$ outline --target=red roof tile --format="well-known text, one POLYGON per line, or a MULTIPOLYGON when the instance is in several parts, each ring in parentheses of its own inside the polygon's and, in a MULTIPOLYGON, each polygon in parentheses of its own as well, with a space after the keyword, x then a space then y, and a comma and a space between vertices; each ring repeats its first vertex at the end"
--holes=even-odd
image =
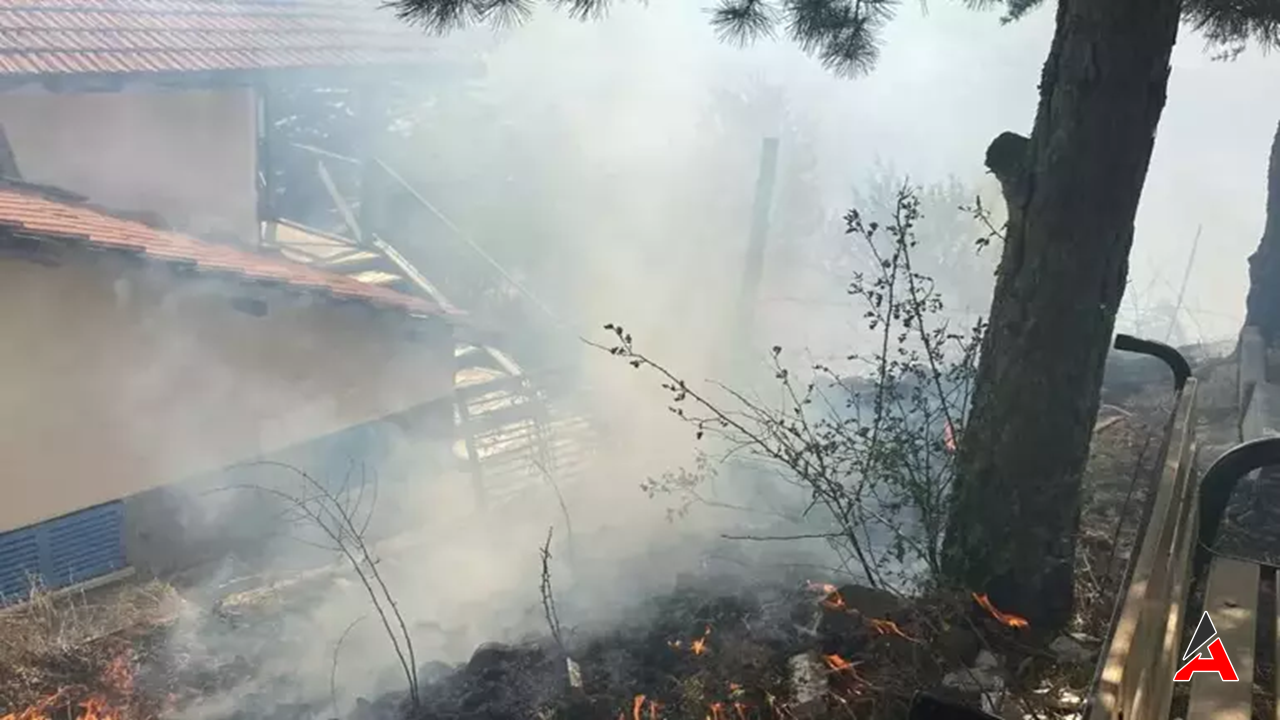
POLYGON ((388 10, 378 8, 374 0, 39 0, 0 0, 0 75, 198 72, 321 67, 407 65, 422 63, 428 57, 427 36, 397 20, 388 10))
POLYGON ((262 255, 232 247, 212 243, 177 233, 159 230, 135 221, 115 217, 92 208, 56 201, 31 191, 0 187, 0 226, 36 237, 83 242, 91 246, 139 252, 165 262, 193 264, 197 270, 232 273, 249 281, 266 280, 322 292, 335 297, 361 301, 405 311, 414 315, 448 316, 452 314, 430 301, 359 281, 346 276, 313 268, 281 258, 262 255))

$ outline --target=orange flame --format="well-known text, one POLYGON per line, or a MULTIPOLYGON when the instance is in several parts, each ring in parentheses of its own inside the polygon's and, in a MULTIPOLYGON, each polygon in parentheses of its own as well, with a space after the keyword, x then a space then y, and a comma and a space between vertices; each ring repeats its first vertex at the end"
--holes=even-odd
POLYGON ((887 619, 878 619, 872 618, 868 621, 878 635, 883 635, 892 634, 911 642, 916 642, 918 641, 901 630, 901 628, 894 622, 887 619))
POLYGON ((706 646, 711 630, 711 626, 705 626, 704 635, 690 642, 690 650, 695 656, 703 654, 706 650, 706 646))
POLYGON ((828 583, 816 583, 812 581, 806 581, 806 585, 808 590, 820 593, 823 598, 820 603, 824 608, 840 611, 845 611, 849 609, 844 599, 835 585, 828 583))
POLYGON ((837 654, 823 655, 824 661, 833 672, 852 671, 862 663, 858 662, 851 663, 837 654))
MULTIPOLYGON (((703 635, 699 638, 694 639, 689 642, 689 648, 693 655, 700 655, 707 651, 707 643, 711 630, 711 626, 706 626, 703 635)), ((684 646, 684 642, 680 640, 672 640, 668 642, 668 646, 674 649, 679 649, 684 646)), ((0 720, 5 720, 1 717, 0 720)))
MULTIPOLYGON (((79 711, 74 714, 75 720, 119 720, 123 713, 111 705, 107 694, 127 698, 132 695, 134 684, 133 672, 129 657, 122 655, 114 659, 100 677, 100 683, 107 691, 92 694, 78 703, 79 711)), ((72 698, 67 697, 68 689, 63 689, 42 699, 33 705, 18 712, 0 716, 0 720, 51 720, 50 710, 58 706, 65 707, 72 704, 72 698)), ((66 717, 72 717, 72 713, 67 713, 66 717)))
POLYGON ((1002 612, 993 605, 986 594, 979 594, 975 592, 971 594, 973 598, 994 620, 1008 627, 1015 628, 1022 628, 1029 627, 1030 624, 1028 620, 1020 616, 1014 614, 1002 612))
POLYGON ((948 453, 956 453, 957 447, 955 437, 954 428, 949 420, 945 423, 943 435, 943 441, 944 447, 948 453))
MULTIPOLYGON (((93 695, 79 704, 80 712, 74 716, 76 720, 119 720, 120 715, 109 703, 103 695, 93 695)), ((17 713, 10 713, 0 717, 0 720, 51 720, 50 709, 63 700, 63 693, 59 692, 45 698, 33 705, 17 713)))
POLYGON ((829 594, 821 603, 825 607, 832 610, 846 610, 847 606, 845 601, 841 594, 837 591, 836 591, 829 594))
POLYGON ((707 716, 708 720, 724 720, 723 707, 723 703, 719 702, 714 702, 709 707, 710 711, 710 715, 707 716))
POLYGON ((10 713, 4 716, 0 717, 0 720, 48 720, 49 716, 47 710, 62 699, 65 691, 58 692, 42 699, 35 704, 25 709, 18 713, 10 713))
POLYGON ((80 705, 84 712, 80 715, 83 720, 106 720, 114 716, 107 707, 105 699, 98 696, 93 696, 80 705))

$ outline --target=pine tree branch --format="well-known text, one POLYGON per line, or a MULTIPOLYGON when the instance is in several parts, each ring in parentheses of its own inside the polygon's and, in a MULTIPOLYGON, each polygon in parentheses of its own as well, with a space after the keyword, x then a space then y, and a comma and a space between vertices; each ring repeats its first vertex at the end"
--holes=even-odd
POLYGON ((1197 31, 1203 34, 1212 46, 1230 49, 1233 57, 1249 42, 1255 43, 1265 51, 1280 48, 1280 4, 1272 0, 1188 0, 1184 8, 1184 20, 1197 31))
MULTIPOLYGON (((711 11, 711 22, 720 40, 740 45, 775 36, 779 30, 832 72, 842 76, 859 76, 871 71, 878 60, 882 30, 894 18, 900 0, 717 0, 711 11)), ((1187 0, 1183 19, 1208 38, 1210 45, 1227 49, 1223 57, 1234 57, 1250 40, 1265 49, 1280 48, 1280 3, 1275 0, 1187 0)), ((434 33, 444 33, 475 24, 516 25, 532 17, 536 0, 386 0, 383 6, 391 8, 399 18, 434 33)), ((963 0, 968 7, 979 10, 1002 8, 1002 22, 1015 22, 1044 4, 1044 0, 963 0)), ((604 17, 613 0, 545 0, 549 5, 581 21, 604 17)))

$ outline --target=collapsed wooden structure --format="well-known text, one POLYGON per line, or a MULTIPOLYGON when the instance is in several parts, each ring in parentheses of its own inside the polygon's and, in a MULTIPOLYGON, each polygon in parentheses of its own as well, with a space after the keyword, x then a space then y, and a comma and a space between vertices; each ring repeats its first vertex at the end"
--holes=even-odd
POLYGON ((336 224, 320 230, 276 215, 264 223, 263 250, 278 252, 292 260, 427 300, 447 309, 455 309, 449 282, 458 282, 457 273, 430 280, 419 267, 448 266, 449 252, 464 253, 487 269, 490 283, 503 287, 536 313, 534 327, 496 329, 481 316, 460 334, 456 354, 455 397, 456 453, 473 482, 479 505, 514 497, 531 483, 572 482, 586 469, 597 444, 597 427, 576 401, 577 379, 563 366, 526 367, 501 347, 514 335, 528 342, 554 341, 559 322, 557 317, 388 163, 376 157, 361 160, 297 143, 285 149, 308 156, 336 224), (421 231, 420 215, 427 214, 442 232, 429 243, 403 243, 408 234, 421 231), (395 218, 377 209, 390 205, 407 206, 419 214, 395 218))

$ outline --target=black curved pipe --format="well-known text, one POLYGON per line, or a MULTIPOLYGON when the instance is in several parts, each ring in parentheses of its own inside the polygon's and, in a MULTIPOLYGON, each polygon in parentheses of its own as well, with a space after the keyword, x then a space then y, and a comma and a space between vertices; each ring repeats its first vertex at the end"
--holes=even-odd
POLYGON ((1169 345, 1156 341, 1142 339, 1126 334, 1117 334, 1113 345, 1115 349, 1147 355, 1160 359, 1170 368, 1174 375, 1175 391, 1181 392, 1191 374, 1191 369, 1188 361, 1178 350, 1169 345))
POLYGON ((1265 437, 1237 445, 1218 458, 1205 473, 1200 482, 1198 543, 1206 551, 1215 541, 1231 495, 1240 479, 1252 472, 1267 467, 1280 464, 1280 437, 1265 437))

